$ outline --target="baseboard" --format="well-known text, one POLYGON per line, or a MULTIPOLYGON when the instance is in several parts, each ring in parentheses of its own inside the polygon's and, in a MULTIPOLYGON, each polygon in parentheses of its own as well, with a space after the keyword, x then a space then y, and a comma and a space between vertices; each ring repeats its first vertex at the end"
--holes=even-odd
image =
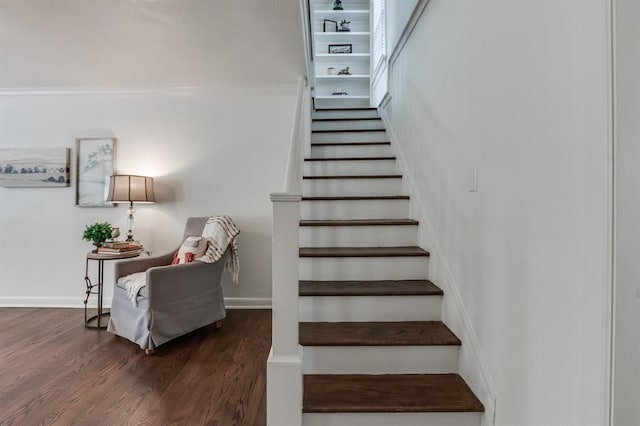
MULTIPOLYGON (((51 308, 84 308, 83 298, 78 297, 0 297, 0 307, 28 307, 51 308)), ((105 297, 103 303, 105 308, 108 308, 111 304, 111 298, 105 297)), ((94 300, 89 302, 87 306, 90 308, 96 308, 97 306, 96 301, 94 300)))
POLYGON ((421 223, 418 228, 419 240, 426 241, 427 248, 431 254, 429 261, 429 275, 432 280, 436 277, 434 283, 444 290, 443 305, 443 320, 463 342, 459 360, 459 372, 485 406, 485 412, 482 418, 482 426, 495 425, 496 395, 495 386, 492 379, 476 333, 469 315, 460 293, 459 287, 451 272, 428 216, 426 206, 420 194, 414 189, 418 187, 412 176, 408 172, 408 162, 384 108, 380 108, 380 113, 390 139, 392 148, 403 172, 404 185, 410 197, 410 209, 412 218, 416 219, 421 223))
POLYGON ((227 309, 272 309, 272 298, 236 298, 230 297, 225 299, 225 305, 227 309))
MULTIPOLYGON (((0 297, 0 307, 23 307, 46 308, 84 308, 83 299, 76 297, 0 297)), ((227 309, 271 309, 272 305, 272 298, 225 298, 225 305, 227 309)), ((103 303, 105 308, 111 307, 111 298, 105 298, 103 303)), ((88 307, 92 308, 96 308, 96 304, 94 299, 93 303, 89 302, 88 307)))

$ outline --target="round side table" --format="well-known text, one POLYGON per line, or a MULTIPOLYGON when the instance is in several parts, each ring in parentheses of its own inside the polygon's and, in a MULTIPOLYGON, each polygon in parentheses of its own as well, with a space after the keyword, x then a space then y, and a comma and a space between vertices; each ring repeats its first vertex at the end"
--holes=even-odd
POLYGON ((108 260, 118 260, 137 257, 141 254, 141 251, 136 250, 131 252, 117 253, 112 254, 89 252, 86 257, 85 272, 86 296, 84 302, 84 313, 85 327, 93 329, 107 329, 106 323, 102 326, 101 321, 102 317, 110 314, 110 311, 103 311, 103 301, 104 269, 104 262, 108 260), (97 314, 88 318, 88 309, 87 305, 89 298, 92 294, 96 294, 98 298, 97 310, 97 314), (98 265, 97 277, 97 281, 94 285, 89 277, 89 261, 97 261, 98 265))

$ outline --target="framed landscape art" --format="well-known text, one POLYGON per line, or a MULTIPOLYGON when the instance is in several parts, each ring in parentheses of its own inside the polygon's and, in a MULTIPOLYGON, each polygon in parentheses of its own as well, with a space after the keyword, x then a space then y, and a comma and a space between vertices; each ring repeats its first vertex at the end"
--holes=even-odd
POLYGON ((0 153, 0 187, 69 187, 70 157, 70 148, 1 148, 0 153))

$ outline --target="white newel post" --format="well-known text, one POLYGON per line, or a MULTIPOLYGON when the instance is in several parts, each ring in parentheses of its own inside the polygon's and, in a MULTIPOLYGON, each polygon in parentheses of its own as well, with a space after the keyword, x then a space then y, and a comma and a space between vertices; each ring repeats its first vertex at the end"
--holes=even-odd
POLYGON ((299 230, 301 194, 285 193, 272 193, 271 198, 273 206, 272 294, 272 346, 267 365, 267 426, 300 426, 302 419, 302 381, 301 348, 298 337, 298 279, 299 230))

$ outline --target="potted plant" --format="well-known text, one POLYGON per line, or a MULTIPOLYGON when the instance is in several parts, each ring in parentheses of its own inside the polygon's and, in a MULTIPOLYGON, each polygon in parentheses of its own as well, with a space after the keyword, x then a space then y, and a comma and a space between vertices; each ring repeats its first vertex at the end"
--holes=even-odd
POLYGON ((342 3, 342 1, 340 0, 334 0, 333 5, 333 10, 343 10, 342 3))
POLYGON ((351 30, 349 24, 352 22, 350 21, 344 20, 340 20, 338 25, 337 31, 342 32, 350 32, 351 30))
POLYGON ((97 247, 100 247, 107 239, 111 238, 113 228, 108 222, 96 223, 92 225, 86 225, 83 235, 83 240, 90 241, 97 247))

